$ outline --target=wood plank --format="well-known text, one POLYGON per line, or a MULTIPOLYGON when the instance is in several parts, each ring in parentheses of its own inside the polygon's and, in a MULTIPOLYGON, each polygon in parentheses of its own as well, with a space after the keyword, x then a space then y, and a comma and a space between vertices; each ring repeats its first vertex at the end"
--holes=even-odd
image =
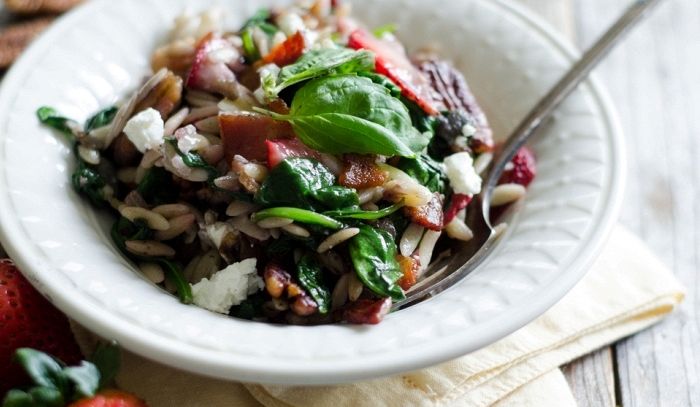
POLYGON ((600 407, 607 407, 616 405, 613 353, 611 348, 609 347, 582 358, 562 368, 565 375, 579 406, 600 407))
MULTIPOLYGON (((697 81, 700 68, 700 42, 697 29, 700 24, 700 3, 695 0, 676 0, 663 5, 659 13, 629 39, 598 71, 611 93, 626 133, 629 156, 629 180, 621 221, 641 236, 674 271, 676 275, 688 287, 688 297, 680 311, 655 327, 619 343, 616 347, 620 397, 622 406, 700 406, 700 393, 697 389, 700 378, 700 321, 698 297, 700 258, 700 167, 698 163, 700 124, 696 117, 700 111, 700 88, 697 81)), ((577 0, 578 36, 586 45, 628 4, 630 0, 577 0)))

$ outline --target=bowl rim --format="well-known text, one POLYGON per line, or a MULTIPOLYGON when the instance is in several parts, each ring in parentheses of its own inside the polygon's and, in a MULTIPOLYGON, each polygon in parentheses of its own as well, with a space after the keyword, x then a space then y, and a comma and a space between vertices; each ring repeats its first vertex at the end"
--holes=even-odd
MULTIPOLYGON (((557 277, 548 287, 548 294, 535 297, 530 307, 516 310, 511 316, 512 323, 489 326, 489 334, 472 341, 462 342, 455 340, 443 348, 402 360, 377 358, 374 366, 349 361, 341 371, 327 363, 310 360, 302 366, 282 363, 276 366, 260 366, 254 358, 236 358, 236 363, 231 365, 228 352, 189 346, 187 352, 183 352, 183 343, 174 338, 163 336, 127 320, 105 308, 85 308, 85 302, 61 291, 57 279, 43 275, 39 280, 36 272, 26 272, 32 284, 56 306, 79 323, 104 336, 116 339, 126 348, 153 360, 208 376, 249 381, 262 381, 268 383, 290 383, 290 377, 299 378, 299 383, 316 384, 339 383, 393 374, 427 366, 454 358, 487 345, 513 332, 538 317, 563 297, 585 274, 597 257, 612 230, 621 208, 626 174, 626 163, 623 133, 611 99, 594 74, 586 83, 596 104, 600 109, 600 117, 609 134, 612 158, 611 165, 610 193, 604 211, 590 237, 574 255, 570 268, 562 277, 557 277)), ((32 71, 32 62, 72 23, 110 0, 97 0, 83 5, 63 16, 38 38, 7 73, 0 87, 0 107, 11 103, 7 98, 22 75, 32 71)), ((8 253, 22 270, 40 270, 51 266, 32 254, 32 250, 16 221, 12 219, 12 205, 4 194, 0 194, 0 239, 8 253)), ((487 1, 497 5, 523 22, 568 61, 574 61, 579 53, 547 23, 522 6, 503 0, 487 1)))

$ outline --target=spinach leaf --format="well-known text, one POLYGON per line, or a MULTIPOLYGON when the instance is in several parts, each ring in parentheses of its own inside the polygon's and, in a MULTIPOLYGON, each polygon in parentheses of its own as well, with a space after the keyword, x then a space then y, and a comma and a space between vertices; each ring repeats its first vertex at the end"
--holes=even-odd
POLYGON ((408 109, 400 100, 391 96, 388 89, 383 86, 373 83, 370 79, 353 75, 343 75, 325 77, 313 80, 300 89, 295 95, 289 115, 281 115, 260 109, 256 109, 276 119, 290 122, 297 135, 304 144, 318 151, 334 154, 353 153, 413 157, 428 145, 430 137, 422 134, 412 126, 408 109))
POLYGON ((432 116, 425 113, 425 111, 414 102, 401 95, 401 100, 408 108, 413 126, 420 132, 427 135, 429 140, 433 138, 439 121, 438 117, 432 116))
POLYGON ((391 297, 394 302, 405 298, 403 290, 397 283, 403 274, 396 259, 397 250, 395 242, 387 232, 364 225, 359 225, 360 233, 349 241, 349 252, 358 277, 362 282, 376 294, 383 297, 391 297))
POLYGON ((149 229, 145 223, 141 221, 132 222, 121 216, 113 225, 110 234, 114 242, 123 254, 132 259, 140 261, 154 262, 159 264, 163 268, 166 273, 166 277, 176 286, 179 299, 182 303, 189 304, 193 302, 191 287, 187 282, 182 274, 181 267, 175 262, 159 257, 149 257, 139 256, 129 253, 126 249, 126 240, 150 240, 153 236, 153 231, 149 229))
POLYGON ((250 320, 263 315, 262 308, 263 310, 263 305, 266 300, 262 292, 258 292, 249 296, 242 302, 238 305, 230 307, 229 315, 237 318, 250 320))
POLYGON ((278 30, 278 28, 268 22, 271 17, 271 13, 269 9, 260 9, 244 24, 240 31, 243 44, 243 48, 244 54, 248 63, 253 63, 262 57, 259 52, 253 38, 253 31, 256 27, 269 36, 274 35, 278 30))
POLYGON ((419 181, 419 183, 425 186, 433 192, 445 193, 446 175, 441 164, 424 154, 413 158, 401 158, 396 166, 412 177, 419 181))
POLYGON ((180 150, 177 144, 177 140, 174 138, 166 138, 165 142, 169 144, 182 159, 185 164, 186 165, 191 168, 195 168, 204 169, 209 175, 210 182, 219 175, 217 169, 210 165, 197 153, 192 151, 185 153, 180 150))
POLYGON ((342 228, 343 224, 342 223, 322 214, 303 209, 288 207, 278 207, 274 208, 265 209, 254 214, 251 219, 254 223, 269 218, 274 217, 287 218, 302 223, 321 226, 327 228, 336 230, 342 228))
POLYGON ((319 205, 314 197, 315 191, 333 186, 335 182, 335 176, 323 165, 316 160, 305 158, 286 158, 277 165, 269 174, 261 186, 255 197, 255 201, 264 206, 289 206, 313 210, 319 205))
POLYGON ((297 265, 298 279, 302 286, 316 303, 320 314, 327 314, 330 308, 331 294, 329 290, 326 286, 323 280, 323 275, 321 267, 312 255, 307 254, 302 257, 297 265))
POLYGON ((178 195, 178 189, 174 187, 173 183, 172 176, 168 171, 161 167, 154 166, 146 172, 143 178, 136 189, 146 202, 157 205, 174 202, 178 195))
POLYGON ((356 209, 344 209, 324 212, 324 215, 335 218, 342 219, 346 219, 375 220, 390 216, 404 206, 403 200, 400 202, 383 209, 375 211, 367 211, 356 209))
POLYGON ((334 185, 332 186, 323 188, 313 191, 313 198, 328 208, 333 208, 337 209, 358 207, 359 203, 359 196, 355 190, 341 186, 334 185))
POLYGON ((87 197, 95 206, 103 206, 106 202, 103 193, 103 189, 107 184, 106 180, 96 169, 79 159, 78 166, 71 179, 74 189, 79 193, 87 197))
POLYGON ((75 141, 73 130, 78 128, 77 122, 62 116, 58 114, 56 110, 50 107, 42 107, 37 110, 37 116, 41 123, 58 131, 66 137, 70 141, 75 141))
POLYGON ((103 127, 110 124, 114 119, 119 109, 115 106, 110 107, 100 111, 87 120, 86 124, 84 129, 86 133, 98 128, 103 127))
POLYGON ((316 239, 312 236, 305 238, 284 234, 277 239, 270 239, 272 240, 265 249, 266 256, 271 259, 278 259, 285 260, 290 258, 296 248, 302 248, 310 250, 316 250, 318 243, 316 239))
POLYGON ((274 98, 284 89, 292 85, 308 80, 332 74, 346 74, 374 70, 375 62, 373 53, 365 50, 356 51, 346 48, 329 48, 310 51, 301 56, 298 61, 281 69, 277 78, 263 77, 262 82, 265 93, 268 98, 274 98))

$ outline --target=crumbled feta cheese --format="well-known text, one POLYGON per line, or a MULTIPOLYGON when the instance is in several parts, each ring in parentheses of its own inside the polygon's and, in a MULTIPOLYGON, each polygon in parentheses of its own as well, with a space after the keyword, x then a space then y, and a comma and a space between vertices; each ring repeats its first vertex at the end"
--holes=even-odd
POLYGON ((462 134, 467 138, 471 137, 475 135, 477 131, 477 128, 473 125, 470 123, 466 123, 462 128, 462 134))
POLYGON ((196 284, 192 285, 192 291, 194 303, 198 306, 212 311, 227 314, 231 306, 238 305, 242 302, 250 295, 264 288, 264 282, 258 275, 256 269, 256 258, 251 258, 228 266, 224 269, 217 272, 209 279, 205 278, 196 284))
POLYGON ((452 187, 455 193, 469 195, 478 194, 481 190, 482 180, 473 167, 473 160, 468 152, 460 152, 447 157, 444 162, 446 173, 452 187))
POLYGON ((130 119, 126 124, 124 128, 124 132, 130 140, 141 153, 145 153, 147 150, 157 148, 164 143, 164 123, 159 112, 152 108, 148 108, 130 119))

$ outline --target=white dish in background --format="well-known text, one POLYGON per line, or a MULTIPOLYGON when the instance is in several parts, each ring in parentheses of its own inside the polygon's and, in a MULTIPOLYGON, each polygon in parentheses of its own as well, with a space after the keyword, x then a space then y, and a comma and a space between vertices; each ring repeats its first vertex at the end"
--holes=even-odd
MULTIPOLYGON (((565 103, 534 147, 539 159, 539 173, 505 240, 490 259, 464 282, 428 301, 389 316, 378 326, 277 326, 228 318, 193 306, 185 306, 146 281, 118 252, 109 238, 107 222, 71 189, 69 177, 73 163, 69 148, 51 131, 39 125, 34 113, 39 106, 50 104, 66 115, 80 120, 129 93, 147 72, 150 53, 167 31, 174 16, 187 7, 202 9, 216 4, 226 7, 231 29, 269 1, 94 0, 62 18, 25 53, 4 80, 0 97, 0 235, 2 243, 35 286, 70 317, 103 336, 113 338, 132 351, 182 369, 218 377, 247 381, 294 384, 328 384, 364 379, 412 370, 445 361, 485 346, 523 326, 553 305, 585 274, 616 218, 620 206, 625 166, 621 133, 609 100, 596 81, 589 81, 565 103)), ((498 135, 505 135, 573 61, 574 51, 539 19, 503 0, 442 1, 438 8, 423 0, 375 0, 355 3, 355 14, 371 27, 395 21, 400 29, 398 35, 411 50, 431 43, 439 46, 445 58, 452 59, 465 74, 498 135)))

